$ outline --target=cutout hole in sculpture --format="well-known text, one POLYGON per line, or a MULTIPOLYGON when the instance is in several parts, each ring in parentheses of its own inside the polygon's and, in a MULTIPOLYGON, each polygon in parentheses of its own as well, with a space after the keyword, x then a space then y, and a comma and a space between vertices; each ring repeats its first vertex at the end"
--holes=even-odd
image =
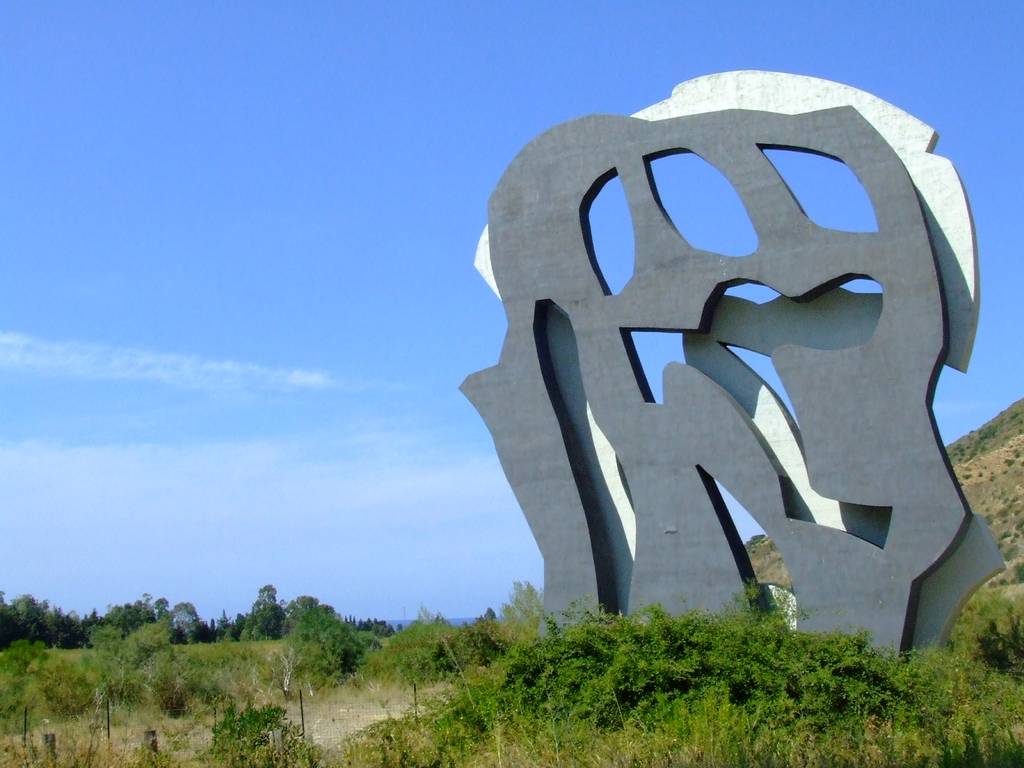
POLYGON ((708 332, 715 340, 769 355, 778 347, 785 344, 825 350, 849 348, 865 344, 873 338, 881 316, 883 304, 883 288, 876 280, 858 275, 848 275, 827 282, 797 297, 788 297, 767 286, 752 281, 728 286, 712 308, 712 321, 708 332))
POLYGON ((764 385, 784 406, 794 424, 798 424, 796 413, 790 398, 769 356, 741 347, 726 344, 727 349, 737 357, 758 376, 764 385))
POLYGON ((781 294, 770 287, 760 283, 754 282, 743 282, 729 287, 723 295, 744 299, 757 304, 764 304, 779 298, 781 294))
POLYGON ((725 487, 718 483, 719 491, 747 551, 756 581, 763 587, 767 585, 776 585, 790 590, 792 583, 789 572, 778 550, 762 528, 739 501, 732 496, 725 487))
POLYGON ((621 181, 613 170, 610 175, 598 180, 585 202, 581 217, 586 245, 591 262, 606 294, 618 294, 633 276, 635 265, 635 247, 632 221, 624 188, 621 181))
POLYGON ((745 508, 717 479, 715 483, 724 502, 738 534, 741 540, 745 543, 756 536, 765 536, 765 531, 745 508))
POLYGON ((806 150, 780 147, 762 147, 762 151, 775 168, 808 218, 820 227, 851 232, 878 232, 878 225, 873 206, 863 186, 849 167, 838 159, 806 150))
POLYGON ((722 483, 712 478, 701 470, 706 482, 711 479, 714 487, 708 490, 719 514, 725 535, 730 541, 741 577, 758 584, 761 606, 770 610, 786 610, 791 624, 795 621, 795 599, 792 593, 792 579, 779 551, 747 509, 734 497, 722 483))
POLYGON ((745 256, 757 250, 758 240, 756 232, 738 193, 719 170, 699 156, 691 152, 679 151, 646 158, 652 187, 662 207, 681 236, 693 247, 727 256, 745 256))
POLYGON ((671 362, 686 363, 683 348, 683 333, 676 331, 642 331, 634 330, 628 332, 629 340, 635 352, 634 370, 640 390, 647 402, 664 404, 663 376, 665 367, 671 362))
POLYGON ((839 287, 849 292, 863 294, 883 294, 882 286, 876 281, 869 278, 854 278, 841 284, 839 287))

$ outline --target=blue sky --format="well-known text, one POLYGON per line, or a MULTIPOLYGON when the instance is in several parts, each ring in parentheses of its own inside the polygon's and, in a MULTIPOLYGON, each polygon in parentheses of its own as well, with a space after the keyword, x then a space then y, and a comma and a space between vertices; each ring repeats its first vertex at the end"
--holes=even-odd
POLYGON ((498 606, 516 579, 541 582, 541 559, 500 472, 486 428, 456 389, 466 374, 496 362, 504 329, 501 306, 471 266, 489 195, 506 164, 537 132, 587 113, 631 113, 666 97, 677 82, 730 69, 773 69, 830 78, 875 93, 931 124, 942 136, 937 150, 955 162, 971 197, 981 256, 983 314, 969 374, 945 371, 936 395, 936 418, 947 441, 979 425, 1024 394, 1017 230, 1022 174, 1020 4, 896 3, 627 3, 394 4, 5 4, 0 10, 0 590, 31 593, 79 611, 136 598, 144 591, 194 603, 206 616, 246 609, 263 583, 275 583, 281 595, 316 594, 347 613, 401 618, 424 606, 458 617, 498 606))

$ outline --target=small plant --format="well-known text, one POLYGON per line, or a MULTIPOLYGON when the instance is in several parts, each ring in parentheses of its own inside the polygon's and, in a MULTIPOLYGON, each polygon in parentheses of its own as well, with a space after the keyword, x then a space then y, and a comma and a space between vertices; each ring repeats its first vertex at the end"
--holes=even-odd
POLYGON ((255 708, 250 705, 239 712, 233 705, 229 705, 220 721, 214 727, 210 756, 220 765, 231 768, 305 768, 317 765, 320 757, 318 748, 304 740, 296 726, 286 721, 284 708, 272 706, 255 708))

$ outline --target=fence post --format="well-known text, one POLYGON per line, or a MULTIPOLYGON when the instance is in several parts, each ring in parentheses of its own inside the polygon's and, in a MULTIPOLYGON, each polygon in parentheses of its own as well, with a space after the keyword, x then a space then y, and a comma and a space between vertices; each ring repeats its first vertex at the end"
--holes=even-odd
POLYGON ((301 686, 299 689, 300 721, 301 725, 301 734, 302 738, 305 738, 305 728, 304 707, 302 691, 301 686))
POLYGON ((414 707, 414 717, 418 719, 418 697, 417 686, 414 680, 412 684, 413 689, 414 707))
POLYGON ((27 746, 28 726, 28 707, 27 704, 24 708, 23 733, 23 746, 27 746))
POLYGON ((143 746, 153 753, 158 752, 158 747, 157 730, 145 730, 143 737, 143 746))
POLYGON ((56 754, 56 734, 52 733, 43 733, 43 741, 45 749, 50 758, 55 758, 56 754))
POLYGON ((106 721, 106 732, 108 743, 110 742, 111 738, 111 723, 110 702, 109 697, 105 697, 106 721))
POLYGON ((273 729, 270 733, 272 745, 275 753, 279 753, 283 751, 283 742, 282 731, 279 729, 273 729))

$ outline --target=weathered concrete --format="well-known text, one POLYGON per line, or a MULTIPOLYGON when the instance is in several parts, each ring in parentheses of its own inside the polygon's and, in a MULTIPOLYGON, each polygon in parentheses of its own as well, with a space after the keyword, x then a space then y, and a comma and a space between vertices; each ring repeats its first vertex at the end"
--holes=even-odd
POLYGON ((964 368, 973 338, 977 303, 972 230, 962 190, 949 162, 929 154, 934 142, 930 129, 874 97, 844 86, 774 73, 733 73, 677 87, 673 97, 636 117, 591 116, 560 125, 535 139, 513 160, 490 199, 488 227, 477 248, 477 267, 504 302, 509 326, 499 365, 470 376, 462 387, 490 427, 501 461, 544 556, 546 609, 556 612, 592 595, 608 610, 628 612, 656 602, 673 611, 725 606, 753 573, 715 482, 728 489, 776 542, 791 575, 803 627, 869 629, 879 644, 903 647, 942 640, 958 607, 1002 562, 985 526, 969 513, 938 440, 930 413, 933 386, 944 361, 964 368), (720 170, 738 192, 758 235, 758 250, 738 259, 696 249, 684 239, 660 205, 649 167, 654 157, 692 151, 720 170), (857 175, 874 208, 878 232, 852 233, 823 229, 808 219, 761 149, 792 147, 840 159, 857 175), (636 271, 618 295, 608 290, 590 240, 588 209, 604 184, 617 175, 624 185, 634 229, 636 271), (670 364, 664 371, 664 404, 655 403, 632 345, 631 329, 682 332, 687 364, 670 364), (768 354, 793 402, 794 414, 728 346, 768 354), (772 286, 782 297, 761 306, 723 293, 743 281, 772 286), (848 293, 840 285, 854 277, 869 277, 881 286, 882 295, 848 293), (950 360, 946 317, 957 338, 950 360), (761 109, 717 108, 752 102, 761 109))

